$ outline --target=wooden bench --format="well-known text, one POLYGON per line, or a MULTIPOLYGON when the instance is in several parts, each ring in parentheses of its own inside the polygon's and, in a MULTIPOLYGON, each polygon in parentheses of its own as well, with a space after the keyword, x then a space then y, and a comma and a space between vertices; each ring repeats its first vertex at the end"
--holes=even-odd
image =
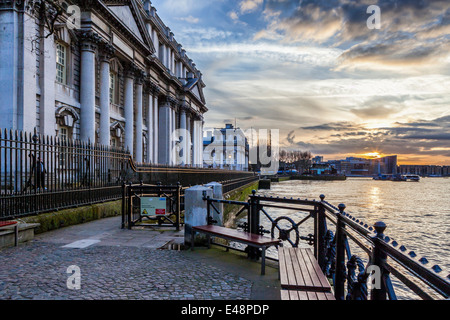
POLYGON ((265 257, 266 249, 271 246, 275 246, 280 244, 280 240, 266 237, 232 229, 228 228, 210 225, 205 226, 198 226, 192 227, 191 238, 191 250, 194 250, 194 241, 195 233, 203 233, 212 236, 218 237, 229 240, 242 243, 254 247, 262 249, 261 262, 261 275, 265 275, 265 257))
POLYGON ((334 300, 330 284, 322 271, 310 249, 279 247, 278 251, 279 261, 279 272, 282 290, 281 294, 282 300, 334 300))
POLYGON ((285 290, 281 290, 281 299, 284 300, 326 300, 331 301, 335 300, 335 299, 334 295, 330 292, 323 292, 303 291, 285 290))

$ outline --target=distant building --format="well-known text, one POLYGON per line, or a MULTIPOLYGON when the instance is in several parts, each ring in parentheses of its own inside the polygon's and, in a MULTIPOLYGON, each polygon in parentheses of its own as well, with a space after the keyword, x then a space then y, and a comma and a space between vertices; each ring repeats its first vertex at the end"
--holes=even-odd
POLYGON ((450 166, 425 165, 400 165, 398 168, 398 172, 403 175, 410 174, 419 175, 424 177, 431 176, 450 176, 450 166))
POLYGON ((331 168, 335 169, 338 174, 349 176, 361 176, 359 177, 371 176, 381 174, 397 174, 397 156, 395 155, 393 156, 388 156, 380 158, 372 159, 352 157, 348 157, 344 160, 330 160, 326 162, 331 168))
POLYGON ((313 164, 319 164, 323 163, 323 158, 324 160, 323 156, 317 156, 313 158, 311 159, 313 160, 311 160, 313 164))
POLYGON ((234 170, 241 171, 248 171, 249 167, 249 145, 244 133, 240 128, 236 128, 231 124, 226 124, 225 128, 206 130, 203 139, 203 144, 204 148, 203 155, 203 159, 204 167, 234 170))

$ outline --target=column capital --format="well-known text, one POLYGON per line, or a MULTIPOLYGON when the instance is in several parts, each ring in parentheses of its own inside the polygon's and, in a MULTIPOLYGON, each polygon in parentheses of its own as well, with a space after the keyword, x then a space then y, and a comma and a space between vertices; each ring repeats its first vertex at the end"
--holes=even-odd
POLYGON ((124 76, 128 78, 132 78, 134 80, 136 73, 139 69, 138 68, 134 63, 129 63, 124 66, 123 71, 124 76))
POLYGON ((188 113, 190 109, 190 105, 185 101, 182 101, 179 105, 180 112, 184 113, 188 113))
POLYGON ((147 75, 146 72, 139 68, 136 64, 132 63, 130 63, 124 66, 124 76, 127 78, 131 78, 138 84, 143 84, 145 79, 147 75))
POLYGON ((175 108, 178 102, 177 99, 176 99, 169 95, 165 95, 162 101, 167 104, 169 104, 171 108, 175 108))
POLYGON ((96 33, 89 30, 89 31, 82 30, 77 32, 77 36, 78 36, 82 51, 90 51, 95 52, 95 51, 98 47, 101 41, 101 37, 96 33))
POLYGON ((145 79, 145 89, 147 93, 152 94, 156 96, 158 96, 160 92, 161 91, 159 87, 155 82, 151 80, 150 75, 149 77, 148 73, 145 79))
POLYGON ((109 63, 111 58, 113 57, 115 53, 115 49, 114 46, 106 42, 101 42, 99 46, 99 55, 100 61, 109 63))
POLYGON ((138 68, 136 72, 135 73, 135 78, 136 84, 141 85, 143 85, 145 81, 146 75, 147 75, 146 72, 138 68))

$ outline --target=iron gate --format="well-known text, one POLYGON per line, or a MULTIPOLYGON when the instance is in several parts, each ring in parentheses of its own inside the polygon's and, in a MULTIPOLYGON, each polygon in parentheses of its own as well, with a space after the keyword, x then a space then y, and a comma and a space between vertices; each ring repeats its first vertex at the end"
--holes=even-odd
POLYGON ((122 229, 126 228, 131 229, 136 226, 145 227, 173 227, 180 232, 181 220, 181 208, 182 188, 180 184, 167 186, 159 185, 146 185, 142 184, 134 185, 131 184, 127 185, 123 184, 123 190, 122 213, 122 229))

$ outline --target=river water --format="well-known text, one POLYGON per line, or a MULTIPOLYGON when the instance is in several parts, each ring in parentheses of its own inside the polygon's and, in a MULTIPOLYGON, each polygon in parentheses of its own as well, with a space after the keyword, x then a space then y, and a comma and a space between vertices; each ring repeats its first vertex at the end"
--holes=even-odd
MULTIPOLYGON (((412 250, 417 254, 418 258, 425 256, 429 261, 429 267, 437 264, 444 270, 439 274, 445 278, 450 270, 450 248, 449 244, 450 226, 450 178, 422 178, 420 182, 406 182, 376 181, 369 178, 350 178, 345 181, 303 181, 293 180, 277 183, 272 183, 271 190, 259 190, 258 195, 319 200, 319 195, 324 194, 328 202, 336 206, 342 202, 347 206, 346 212, 359 219, 371 226, 378 221, 386 222, 387 227, 385 234, 407 248, 408 252, 412 250)), ((295 222, 299 222, 306 214, 285 211, 278 209, 266 208, 270 215, 274 218, 278 216, 290 216, 295 222)), ((312 232, 312 221, 300 227, 302 236, 312 232)), ((261 217, 261 222, 269 231, 271 225, 267 218, 261 217)), ((403 290, 400 290, 399 298, 414 298, 403 290)))

